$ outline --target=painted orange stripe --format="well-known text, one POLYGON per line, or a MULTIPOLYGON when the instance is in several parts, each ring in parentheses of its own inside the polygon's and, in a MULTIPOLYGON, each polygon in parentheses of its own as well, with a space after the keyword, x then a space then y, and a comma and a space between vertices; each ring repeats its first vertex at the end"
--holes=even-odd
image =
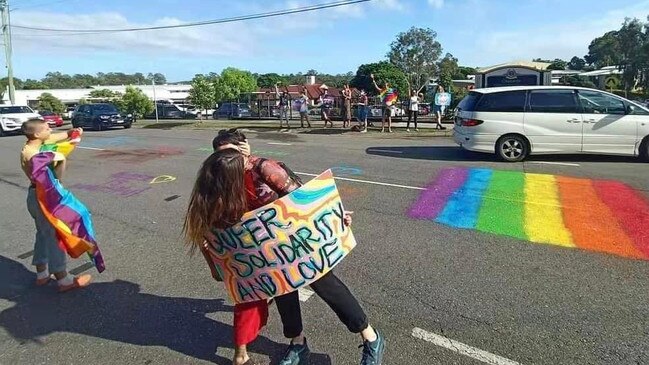
POLYGON ((591 180, 557 176, 557 181, 562 204, 562 209, 566 227, 571 231, 575 245, 579 248, 600 252, 608 253, 630 258, 644 258, 643 254, 635 247, 632 241, 618 222, 617 218, 605 203, 599 197, 593 185, 591 180))

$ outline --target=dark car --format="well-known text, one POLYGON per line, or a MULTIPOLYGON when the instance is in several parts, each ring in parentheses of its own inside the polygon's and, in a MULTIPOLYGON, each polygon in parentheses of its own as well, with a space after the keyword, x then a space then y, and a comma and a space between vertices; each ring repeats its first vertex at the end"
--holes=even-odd
POLYGON ((213 119, 226 118, 230 119, 237 118, 248 118, 252 116, 251 110, 247 104, 243 103, 222 103, 217 110, 214 111, 213 115, 213 119))
MULTIPOLYGON (((156 105, 158 115, 157 116, 160 119, 195 119, 197 115, 194 113, 182 109, 177 105, 169 103, 158 101, 156 105)), ((152 119, 156 118, 156 113, 155 110, 150 114, 145 117, 152 119)))
POLYGON ((126 129, 131 127, 133 119, 131 118, 126 118, 120 114, 117 108, 113 104, 103 103, 99 103, 95 104, 78 105, 71 122, 73 127, 80 127, 91 128, 95 130, 101 130, 117 126, 122 126, 126 129))

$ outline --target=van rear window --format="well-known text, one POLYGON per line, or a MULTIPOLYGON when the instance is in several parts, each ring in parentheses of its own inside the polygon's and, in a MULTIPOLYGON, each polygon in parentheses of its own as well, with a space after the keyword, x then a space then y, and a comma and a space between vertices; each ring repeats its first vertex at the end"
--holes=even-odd
POLYGON ((458 110, 465 111, 474 111, 476 105, 482 95, 481 93, 475 92, 470 92, 469 94, 462 99, 458 105, 458 110))
POLYGON ((475 111, 490 112, 525 112, 526 90, 521 90, 519 91, 508 91, 484 94, 479 103, 475 109, 475 111))

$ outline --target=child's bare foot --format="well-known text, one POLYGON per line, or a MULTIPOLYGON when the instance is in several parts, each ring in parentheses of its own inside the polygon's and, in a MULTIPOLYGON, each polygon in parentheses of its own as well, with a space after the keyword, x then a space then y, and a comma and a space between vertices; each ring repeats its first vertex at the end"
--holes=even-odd
POLYGON ((58 289, 60 293, 64 293, 76 289, 83 288, 89 285, 92 280, 92 275, 81 275, 72 279, 72 283, 68 284, 63 284, 59 283, 59 289, 58 289))

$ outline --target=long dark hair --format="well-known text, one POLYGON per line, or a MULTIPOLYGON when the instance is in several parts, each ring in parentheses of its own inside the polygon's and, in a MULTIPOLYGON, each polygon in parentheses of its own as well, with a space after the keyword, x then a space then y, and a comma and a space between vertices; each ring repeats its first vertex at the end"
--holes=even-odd
POLYGON ((186 243, 194 248, 201 246, 207 233, 213 228, 226 228, 237 223, 248 208, 246 199, 244 175, 244 157, 240 152, 233 149, 227 149, 215 152, 206 159, 198 172, 195 184, 190 199, 183 227, 183 233, 186 243))

